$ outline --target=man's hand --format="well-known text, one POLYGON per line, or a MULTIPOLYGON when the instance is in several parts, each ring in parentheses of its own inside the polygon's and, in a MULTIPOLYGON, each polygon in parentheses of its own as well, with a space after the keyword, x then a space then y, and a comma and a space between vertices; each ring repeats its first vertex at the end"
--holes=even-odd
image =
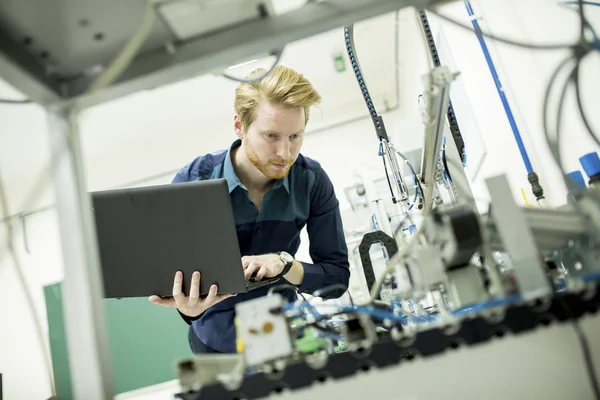
POLYGON ((200 274, 197 270, 192 276, 189 296, 185 296, 182 291, 183 273, 177 272, 175 276, 172 297, 164 298, 154 295, 149 297, 149 301, 167 307, 175 307, 183 314, 189 317, 195 317, 201 314, 212 306, 230 297, 235 296, 235 294, 221 295, 217 295, 217 285, 212 285, 206 298, 201 299, 199 294, 200 290, 200 274))
POLYGON ((278 275, 282 272, 285 265, 278 254, 264 254, 266 255, 252 256, 246 256, 242 257, 242 262, 244 270, 245 279, 248 281, 255 271, 256 275, 255 280, 259 281, 265 277, 273 277, 278 275))

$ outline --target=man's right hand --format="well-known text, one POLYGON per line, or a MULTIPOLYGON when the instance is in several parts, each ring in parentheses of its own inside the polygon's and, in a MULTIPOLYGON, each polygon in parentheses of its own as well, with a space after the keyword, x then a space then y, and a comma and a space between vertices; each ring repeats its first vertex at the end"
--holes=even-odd
POLYGON ((182 291, 183 274, 178 271, 175 276, 172 297, 162 297, 154 295, 149 297, 149 301, 167 307, 175 307, 183 314, 189 317, 193 318, 198 316, 214 305, 222 301, 235 295, 236 294, 220 295, 217 294, 217 285, 212 285, 206 298, 201 299, 199 294, 200 290, 200 273, 197 271, 193 273, 190 287, 189 296, 185 296, 182 291))

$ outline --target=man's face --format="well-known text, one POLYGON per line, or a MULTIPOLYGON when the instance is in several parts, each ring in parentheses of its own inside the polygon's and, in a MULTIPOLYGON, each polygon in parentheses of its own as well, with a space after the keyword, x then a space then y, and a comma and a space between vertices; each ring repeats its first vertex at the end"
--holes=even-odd
POLYGON ((257 107, 255 120, 250 125, 246 132, 242 132, 237 115, 235 122, 236 132, 243 142, 242 147, 247 157, 251 162, 262 174, 271 179, 281 179, 285 177, 298 156, 302 145, 305 123, 305 113, 302 107, 289 108, 262 100, 257 107))

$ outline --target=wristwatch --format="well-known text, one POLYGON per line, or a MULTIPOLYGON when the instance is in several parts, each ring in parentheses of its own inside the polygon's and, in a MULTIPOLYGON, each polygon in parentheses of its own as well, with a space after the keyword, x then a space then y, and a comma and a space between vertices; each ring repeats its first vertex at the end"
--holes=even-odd
POLYGON ((280 260, 284 263, 284 267, 281 273, 280 272, 280 276, 286 275, 290 270, 292 266, 294 261, 294 257, 288 253, 282 250, 279 254, 280 260))

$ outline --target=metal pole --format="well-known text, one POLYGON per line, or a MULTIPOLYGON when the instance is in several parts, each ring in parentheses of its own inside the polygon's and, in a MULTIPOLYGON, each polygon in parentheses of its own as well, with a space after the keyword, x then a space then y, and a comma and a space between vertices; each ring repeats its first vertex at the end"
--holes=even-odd
POLYGON ((70 108, 57 108, 48 110, 48 126, 52 151, 55 192, 64 262, 63 302, 72 386, 75 399, 96 400, 112 399, 114 394, 113 379, 109 357, 105 311, 103 304, 103 285, 90 198, 86 190, 81 149, 76 121, 69 123, 70 108))

